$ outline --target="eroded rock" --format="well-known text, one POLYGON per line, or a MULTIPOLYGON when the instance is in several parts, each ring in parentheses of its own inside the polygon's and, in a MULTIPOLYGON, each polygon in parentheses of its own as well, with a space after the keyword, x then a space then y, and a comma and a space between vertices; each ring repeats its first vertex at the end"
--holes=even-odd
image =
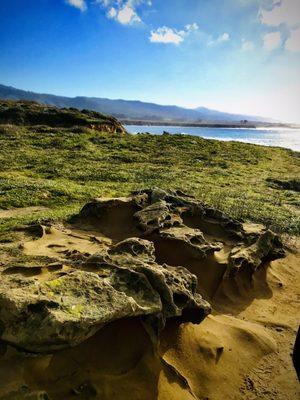
POLYGON ((182 220, 179 215, 172 212, 168 204, 163 200, 159 200, 154 203, 150 205, 135 213, 134 216, 138 223, 138 226, 144 231, 149 234, 162 228, 174 226, 179 226, 182 224, 182 220))
MULTIPOLYGON (((43 246, 39 246, 39 241, 43 241, 43 236, 30 244, 29 248, 36 248, 35 254, 40 256, 45 247, 51 248, 52 265, 32 268, 30 273, 23 267, 12 271, 6 268, 0 279, 0 340, 30 352, 48 352, 77 345, 111 322, 130 317, 141 318, 151 335, 158 338, 168 317, 195 323, 201 322, 210 312, 210 305, 198 293, 214 293, 223 279, 237 274, 246 268, 251 274, 265 262, 284 256, 283 246, 278 236, 270 231, 262 230, 249 234, 240 222, 231 219, 220 211, 209 208, 194 198, 181 192, 154 189, 137 192, 128 198, 106 199, 96 199, 85 205, 74 222, 73 229, 81 229, 80 234, 72 232, 72 226, 64 234, 63 245, 46 241, 43 246), (96 237, 81 232, 90 232, 85 226, 92 226, 92 233, 105 240, 105 245, 98 240, 91 246, 96 237), (82 252, 86 240, 90 248, 98 248, 97 252, 82 252), (72 252, 66 249, 67 243, 72 243, 72 252), (80 242, 80 252, 76 248, 76 240, 80 242)), ((52 235, 54 241, 62 236, 52 235)))
POLYGON ((33 278, 27 280, 18 276, 4 275, 0 287, 0 319, 3 323, 2 340, 28 351, 37 352, 47 352, 79 344, 107 324, 119 319, 131 317, 156 317, 163 320, 163 326, 166 318, 191 315, 189 320, 200 322, 210 311, 209 304, 196 293, 197 283, 196 277, 182 267, 174 268, 155 263, 153 243, 140 239, 130 239, 119 244, 106 253, 94 256, 83 262, 80 269, 73 269, 55 279, 40 281, 33 278), (94 272, 83 270, 90 264, 94 264, 94 272))
POLYGON ((207 255, 212 254, 216 251, 220 251, 223 247, 223 244, 219 242, 209 242, 205 239, 203 234, 200 230, 183 226, 181 227, 172 227, 168 229, 165 229, 160 232, 160 238, 170 241, 173 241, 176 247, 176 243, 180 243, 184 245, 185 251, 190 253, 195 254, 195 258, 205 258, 207 255))
POLYGON ((284 257, 285 253, 283 247, 283 245, 280 239, 276 234, 269 230, 260 233, 256 241, 252 244, 248 246, 246 245, 241 245, 233 248, 229 256, 228 267, 226 274, 228 276, 235 275, 244 269, 248 269, 248 271, 254 273, 261 264, 265 262, 272 261, 276 259, 284 257))

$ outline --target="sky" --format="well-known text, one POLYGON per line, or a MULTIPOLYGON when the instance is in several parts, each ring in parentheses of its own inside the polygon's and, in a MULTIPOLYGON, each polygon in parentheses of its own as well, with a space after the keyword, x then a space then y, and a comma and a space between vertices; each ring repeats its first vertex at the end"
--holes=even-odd
POLYGON ((88 96, 147 101, 163 104, 173 104, 190 108, 203 106, 223 111, 264 116, 287 122, 300 122, 300 0, 8 0, 0 0, 0 83, 31 91, 69 96, 88 96))

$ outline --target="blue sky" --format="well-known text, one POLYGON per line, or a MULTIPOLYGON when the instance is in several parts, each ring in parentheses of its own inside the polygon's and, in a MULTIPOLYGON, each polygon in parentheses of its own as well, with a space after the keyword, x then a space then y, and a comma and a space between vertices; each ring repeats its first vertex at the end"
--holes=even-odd
POLYGON ((22 89, 68 96, 80 95, 113 98, 135 99, 191 107, 204 106, 226 111, 262 115, 293 122, 300 122, 300 0, 25 0, 0 0, 0 83, 11 85, 22 89))

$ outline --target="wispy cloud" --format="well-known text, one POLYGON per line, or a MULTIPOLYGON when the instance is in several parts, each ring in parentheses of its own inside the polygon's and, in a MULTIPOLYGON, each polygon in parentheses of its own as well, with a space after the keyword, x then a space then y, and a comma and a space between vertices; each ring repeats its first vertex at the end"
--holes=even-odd
POLYGON ((268 33, 263 36, 263 43, 264 48, 268 51, 271 51, 279 47, 282 41, 280 32, 270 32, 272 33, 268 33))
POLYGON ((68 4, 76 8, 77 8, 83 12, 84 11, 87 9, 87 5, 85 1, 86 0, 65 0, 67 4, 68 4))
POLYGON ((224 33, 215 39, 211 39, 208 41, 208 45, 211 46, 212 46, 229 41, 230 40, 230 36, 229 34, 225 32, 226 33, 224 33))
POLYGON ((254 50, 255 47, 253 42, 252 41, 248 41, 244 39, 242 41, 242 45, 241 50, 244 51, 250 51, 254 50))
POLYGON ((290 51, 295 52, 300 52, 300 27, 296 29, 292 31, 291 30, 290 36, 287 40, 285 44, 285 48, 290 51))
POLYGON ((159 28, 150 32, 150 42, 155 43, 173 44, 178 45, 184 41, 186 37, 187 36, 191 33, 198 30, 200 28, 199 27, 196 23, 192 23, 185 26, 185 28, 181 30, 178 30, 165 26, 159 28))

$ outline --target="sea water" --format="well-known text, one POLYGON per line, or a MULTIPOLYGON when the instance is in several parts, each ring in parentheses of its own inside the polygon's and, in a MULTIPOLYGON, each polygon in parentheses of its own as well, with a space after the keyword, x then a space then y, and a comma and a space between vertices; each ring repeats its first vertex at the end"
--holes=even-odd
POLYGON ((161 134, 165 131, 173 134, 177 133, 198 136, 204 138, 221 140, 226 141, 237 141, 261 145, 281 147, 291 149, 296 151, 300 151, 300 129, 284 128, 226 128, 204 127, 193 127, 171 126, 159 126, 137 125, 125 125, 125 129, 130 133, 134 134, 148 132, 152 134, 161 134))

